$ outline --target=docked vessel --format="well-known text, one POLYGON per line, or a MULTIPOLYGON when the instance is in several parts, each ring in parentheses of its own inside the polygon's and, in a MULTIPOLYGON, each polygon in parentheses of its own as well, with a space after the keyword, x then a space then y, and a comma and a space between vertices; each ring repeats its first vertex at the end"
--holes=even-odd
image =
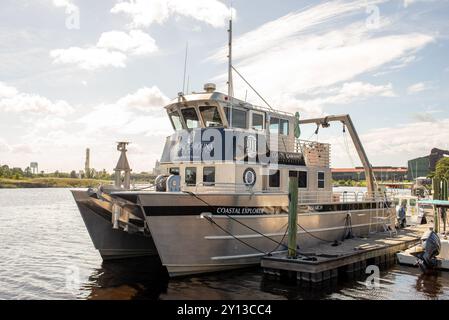
POLYGON ((346 115, 312 119, 299 119, 299 115, 276 110, 270 107, 260 107, 235 98, 232 93, 231 59, 229 65, 228 94, 217 92, 213 84, 205 85, 204 92, 189 94, 181 93, 165 107, 174 131, 166 140, 160 163, 161 175, 156 178, 154 186, 136 190, 130 189, 129 168, 126 158, 126 142, 118 145, 122 155, 116 170, 116 186, 104 186, 86 191, 72 191, 93 243, 104 259, 123 258, 142 255, 157 254, 171 276, 175 276, 239 268, 258 264, 262 256, 287 250, 288 203, 288 176, 295 175, 298 179, 298 244, 300 252, 318 242, 326 241, 338 243, 348 236, 365 236, 372 232, 385 231, 394 227, 395 212, 390 199, 376 189, 370 164, 350 118, 346 115), (365 169, 368 185, 368 193, 333 193, 330 168, 330 144, 300 140, 300 126, 310 124, 327 128, 332 121, 341 122, 349 131, 365 169))

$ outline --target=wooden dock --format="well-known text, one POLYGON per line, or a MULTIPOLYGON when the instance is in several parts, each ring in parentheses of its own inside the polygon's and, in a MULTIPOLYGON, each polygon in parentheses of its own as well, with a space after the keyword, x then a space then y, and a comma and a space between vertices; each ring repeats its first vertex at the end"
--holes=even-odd
POLYGON ((281 254, 264 257, 261 262, 264 273, 282 279, 298 280, 316 283, 339 277, 342 273, 349 276, 356 274, 364 273, 368 265, 387 266, 395 263, 396 259, 396 253, 406 249, 418 243, 422 235, 427 230, 434 225, 427 224, 413 227, 408 227, 398 231, 396 235, 390 235, 390 233, 381 233, 371 234, 365 238, 359 238, 347 239, 337 246, 333 246, 328 243, 323 243, 315 247, 298 249, 302 255, 295 259, 289 259, 286 254, 281 254))

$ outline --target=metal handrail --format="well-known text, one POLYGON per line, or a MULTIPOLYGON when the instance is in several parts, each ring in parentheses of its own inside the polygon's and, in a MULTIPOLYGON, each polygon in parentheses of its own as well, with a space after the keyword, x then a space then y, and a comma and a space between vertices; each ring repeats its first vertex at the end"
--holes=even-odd
POLYGON ((391 200, 389 195, 385 194, 376 193, 370 194, 366 192, 350 192, 346 191, 344 192, 322 191, 301 191, 298 195, 298 203, 301 204, 327 203, 343 203, 366 202, 386 202, 391 200))
POLYGON ((199 187, 207 188, 211 188, 209 189, 205 189, 209 192, 220 192, 227 191, 231 192, 240 191, 244 191, 250 193, 261 192, 264 190, 260 189, 255 189, 254 186, 247 185, 243 183, 234 183, 216 182, 212 183, 206 182, 199 182, 194 185, 188 186, 184 186, 182 189, 190 187, 194 187, 195 188, 195 192, 197 192, 199 187))

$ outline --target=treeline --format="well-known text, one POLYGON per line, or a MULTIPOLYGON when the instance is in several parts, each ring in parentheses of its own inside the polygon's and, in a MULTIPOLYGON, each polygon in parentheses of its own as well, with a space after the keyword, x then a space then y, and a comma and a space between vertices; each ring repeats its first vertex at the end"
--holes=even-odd
MULTIPOLYGON (((43 178, 60 178, 83 179, 106 180, 114 180, 114 174, 109 173, 104 169, 99 171, 92 169, 87 173, 82 171, 80 172, 73 170, 69 173, 57 171, 51 173, 47 173, 43 171, 38 172, 40 173, 33 174, 30 166, 24 169, 16 167, 12 168, 7 165, 0 165, 0 178, 18 180, 24 179, 43 178)), ((155 178, 152 174, 145 172, 139 173, 131 173, 131 180, 136 182, 140 182, 144 181, 146 182, 151 181, 155 178)))
POLYGON ((18 180, 28 178, 57 178, 88 179, 109 180, 113 180, 113 174, 109 174, 104 168, 102 171, 97 171, 93 169, 87 174, 83 172, 80 173, 73 170, 69 173, 57 171, 51 173, 47 173, 43 171, 33 174, 31 168, 27 167, 24 169, 16 167, 12 168, 7 165, 0 165, 0 178, 11 179, 18 180))

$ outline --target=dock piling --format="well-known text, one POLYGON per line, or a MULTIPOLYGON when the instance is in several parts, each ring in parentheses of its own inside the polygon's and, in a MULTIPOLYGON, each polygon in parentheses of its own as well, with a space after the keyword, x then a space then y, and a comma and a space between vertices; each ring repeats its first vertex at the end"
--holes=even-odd
POLYGON ((289 205, 288 228, 288 258, 292 259, 297 257, 297 215, 298 193, 298 175, 296 171, 289 171, 289 205))

